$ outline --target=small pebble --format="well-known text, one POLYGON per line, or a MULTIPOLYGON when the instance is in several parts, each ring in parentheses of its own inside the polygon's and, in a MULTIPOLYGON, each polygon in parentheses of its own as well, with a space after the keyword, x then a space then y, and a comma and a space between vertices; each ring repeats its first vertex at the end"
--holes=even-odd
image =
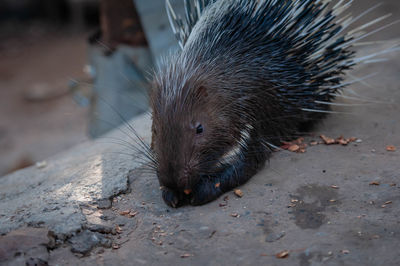
POLYGON ((47 166, 47 162, 45 161, 40 161, 42 162, 38 162, 35 164, 36 168, 41 169, 46 167, 47 166))

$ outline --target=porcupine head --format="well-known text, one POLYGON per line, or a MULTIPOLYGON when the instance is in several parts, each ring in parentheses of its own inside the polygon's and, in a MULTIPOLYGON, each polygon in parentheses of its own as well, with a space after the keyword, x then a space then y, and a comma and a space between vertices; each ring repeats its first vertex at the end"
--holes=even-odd
POLYGON ((187 76, 191 66, 184 64, 177 57, 176 61, 170 61, 168 67, 160 71, 153 85, 151 96, 151 103, 153 112, 152 139, 152 148, 157 160, 157 173, 164 200, 167 204, 173 207, 184 201, 192 201, 199 194, 207 195, 210 191, 201 191, 205 188, 198 185, 206 179, 212 180, 212 176, 217 174, 220 166, 220 160, 235 143, 236 136, 239 134, 238 119, 225 110, 230 108, 226 95, 219 95, 217 91, 212 89, 217 86, 208 70, 195 67, 191 76, 187 76), (206 75, 207 80, 201 78, 206 75))

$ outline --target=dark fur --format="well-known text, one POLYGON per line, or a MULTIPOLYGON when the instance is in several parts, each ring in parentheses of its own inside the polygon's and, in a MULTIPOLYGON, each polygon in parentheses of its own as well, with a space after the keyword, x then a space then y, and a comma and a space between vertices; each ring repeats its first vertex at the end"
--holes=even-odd
POLYGON ((239 0, 230 2, 229 11, 222 14, 212 10, 214 3, 203 13, 206 18, 200 20, 194 29, 196 36, 190 36, 182 51, 170 59, 160 70, 155 79, 151 97, 151 104, 153 111, 153 133, 152 146, 157 163, 157 174, 163 190, 163 198, 168 205, 175 207, 188 201, 194 205, 204 204, 215 199, 223 193, 244 183, 262 167, 270 154, 272 145, 279 145, 280 141, 297 134, 300 129, 312 125, 323 117, 325 113, 304 111, 303 109, 328 110, 328 105, 318 104, 314 100, 329 102, 334 98, 330 94, 340 88, 329 89, 341 82, 343 71, 351 66, 353 53, 346 48, 334 50, 336 46, 346 43, 343 37, 332 35, 342 27, 334 23, 332 15, 328 12, 324 18, 325 25, 313 31, 309 31, 306 36, 300 36, 299 32, 325 8, 314 1, 302 1, 306 8, 304 12, 296 18, 297 23, 290 28, 279 27, 267 35, 268 30, 287 14, 293 7, 293 1, 279 1, 274 6, 268 1, 256 12, 257 1, 239 0), (227 164, 221 161, 225 154, 237 144, 241 147, 231 163, 227 164), (333 45, 311 61, 312 55, 334 37, 333 45), (196 134, 196 127, 200 122, 205 130, 202 134, 196 134), (246 128, 250 137, 243 143, 241 138, 246 128), (321 38, 323 32, 331 32, 332 36, 328 38, 321 38), (185 194, 184 190, 191 190, 190 196, 185 194))

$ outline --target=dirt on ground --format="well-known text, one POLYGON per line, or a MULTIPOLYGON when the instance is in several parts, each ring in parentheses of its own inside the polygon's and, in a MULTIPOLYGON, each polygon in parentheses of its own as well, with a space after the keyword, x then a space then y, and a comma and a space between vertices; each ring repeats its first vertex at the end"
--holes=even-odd
POLYGON ((2 28, 2 40, 0 46, 0 176, 42 160, 87 139, 86 132, 87 108, 80 107, 75 103, 69 90, 68 84, 70 79, 82 77, 87 57, 86 52, 86 43, 87 33, 79 32, 70 32, 65 29, 47 29, 42 25, 16 25, 17 32, 10 31, 10 26, 6 29, 2 28))

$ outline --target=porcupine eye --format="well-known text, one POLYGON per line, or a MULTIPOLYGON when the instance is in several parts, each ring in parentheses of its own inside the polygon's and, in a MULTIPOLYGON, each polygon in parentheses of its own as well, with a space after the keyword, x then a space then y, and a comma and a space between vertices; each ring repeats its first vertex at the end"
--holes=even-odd
POLYGON ((196 134, 200 134, 203 133, 204 129, 202 125, 200 124, 198 124, 196 128, 196 134))

